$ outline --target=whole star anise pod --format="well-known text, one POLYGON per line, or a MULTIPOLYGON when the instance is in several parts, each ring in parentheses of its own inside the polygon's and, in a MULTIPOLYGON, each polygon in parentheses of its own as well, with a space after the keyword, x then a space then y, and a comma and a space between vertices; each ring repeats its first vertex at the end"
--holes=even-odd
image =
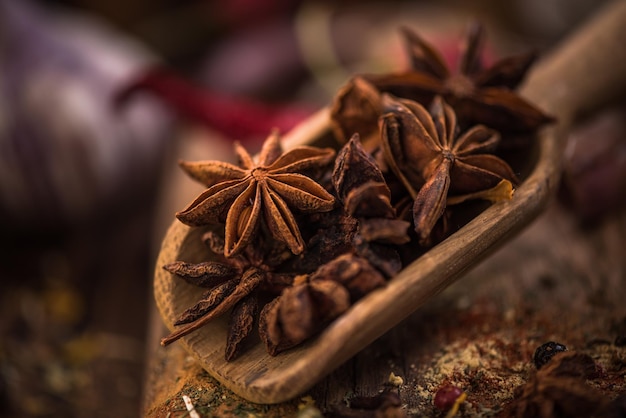
POLYGON ((273 250, 280 246, 270 242, 260 246, 249 246, 240 254, 227 258, 222 255, 224 248, 224 240, 212 230, 203 235, 203 241, 213 253, 215 260, 198 263, 190 263, 178 261, 163 266, 164 269, 193 285, 208 289, 195 304, 180 314, 173 325, 183 326, 161 340, 161 345, 167 345, 200 328, 215 318, 220 316, 231 310, 225 357, 227 361, 234 359, 240 352, 244 343, 251 334, 255 320, 259 311, 258 290, 270 290, 276 293, 290 284, 295 275, 274 273, 274 268, 283 262, 291 254, 273 250))
POLYGON ((373 157, 365 151, 360 141, 359 133, 355 133, 339 152, 336 159, 332 174, 332 182, 340 201, 349 215, 359 218, 378 218, 393 219, 395 215, 391 202, 391 193, 382 173, 373 157))
POLYGON ((552 360, 530 377, 527 383, 516 389, 516 398, 503 409, 501 416, 522 418, 575 417, 614 417, 623 416, 618 403, 613 402, 595 387, 589 384, 587 380, 596 378, 597 367, 594 361, 589 355, 575 352, 561 352, 556 354, 552 360))
POLYGON ((381 92, 370 82, 363 77, 358 75, 351 78, 334 96, 331 107, 331 125, 335 136, 340 142, 345 143, 357 132, 368 150, 376 147, 379 143, 378 119, 382 113, 381 92))
POLYGON ((307 340, 323 329, 326 325, 343 313, 355 302, 373 290, 384 285, 386 281, 381 272, 364 258, 351 254, 343 254, 322 265, 313 274, 297 276, 293 285, 285 288, 279 296, 267 304, 261 312, 259 320, 259 331, 261 339, 265 344, 269 355, 275 355, 307 340))
POLYGON ((519 84, 535 59, 535 53, 526 53, 502 59, 487 68, 483 65, 482 54, 485 37, 483 26, 475 22, 469 28, 466 39, 462 46, 458 69, 454 71, 450 69, 439 52, 416 33, 405 27, 402 31, 408 46, 409 57, 412 65, 410 70, 393 74, 368 76, 367 79, 380 90, 428 104, 435 95, 442 95, 455 110, 459 118, 465 123, 472 124, 481 123, 502 131, 530 131, 553 120, 513 91, 519 84))
POLYGON ((506 162, 492 154, 500 138, 498 132, 481 125, 474 126, 459 136, 456 113, 439 95, 434 99, 429 112, 417 102, 395 98, 385 93, 382 100, 385 112, 381 120, 381 131, 384 154, 388 164, 404 185, 414 199, 413 210, 414 227, 422 244, 427 244, 433 227, 444 211, 448 202, 453 198, 455 203, 470 198, 483 198, 491 201, 511 198, 512 184, 518 183, 516 175, 506 162))
POLYGON ((235 150, 240 160, 239 166, 219 161, 181 162, 181 166, 189 176, 205 185, 208 188, 185 209, 175 215, 182 222, 191 226, 198 226, 225 222, 225 240, 224 255, 229 257, 239 253, 252 241, 258 228, 262 213, 269 231, 274 238, 285 243, 294 254, 302 254, 304 243, 297 223, 291 209, 304 213, 331 211, 334 204, 334 197, 312 179, 300 173, 306 170, 321 167, 331 162, 336 152, 329 148, 319 148, 307 146, 297 147, 283 154, 279 134, 275 131, 267 138, 257 159, 253 159, 243 147, 236 142, 235 150))
POLYGON ((314 232, 308 235, 307 250, 301 255, 290 260, 289 268, 294 271, 306 273, 313 271, 319 266, 343 254, 352 253, 365 258, 388 277, 395 275, 401 268, 401 261, 396 250, 399 245, 407 244, 410 240, 407 231, 411 223, 396 218, 394 209, 391 204, 391 194, 385 179, 374 158, 365 151, 359 140, 359 135, 355 134, 338 152, 330 178, 338 204, 332 211, 314 214, 310 217, 316 227, 314 232))
POLYGON ((353 251, 366 258, 382 272, 389 277, 393 276, 402 268, 397 252, 386 244, 395 244, 399 245, 408 243, 411 239, 407 233, 409 222, 396 218, 395 210, 391 204, 391 192, 381 171, 375 159, 365 150, 360 141, 358 134, 354 134, 350 140, 339 150, 332 176, 332 181, 339 200, 348 214, 358 220, 358 228, 352 239, 353 251))
POLYGON ((474 24, 470 29, 460 57, 458 71, 452 71, 438 51, 418 35, 405 27, 402 32, 405 37, 412 66, 409 70, 382 74, 357 75, 351 79, 338 91, 333 100, 331 114, 335 136, 344 143, 357 131, 368 149, 373 148, 370 143, 378 144, 377 121, 382 112, 381 93, 385 92, 416 101, 427 106, 436 95, 441 95, 453 108, 464 125, 483 124, 504 132, 513 131, 531 131, 553 119, 522 98, 514 91, 534 61, 535 53, 528 53, 502 59, 486 69, 481 58, 484 40, 484 32, 481 25, 474 24))

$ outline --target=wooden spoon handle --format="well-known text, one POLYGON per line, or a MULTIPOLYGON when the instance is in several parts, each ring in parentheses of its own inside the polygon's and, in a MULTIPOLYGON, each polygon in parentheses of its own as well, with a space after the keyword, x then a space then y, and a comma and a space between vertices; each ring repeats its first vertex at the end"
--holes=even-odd
POLYGON ((521 90, 521 94, 543 109, 559 118, 561 122, 566 124, 584 112, 595 108, 625 92, 626 88, 626 1, 615 0, 553 50, 545 59, 538 63, 530 74, 521 90))

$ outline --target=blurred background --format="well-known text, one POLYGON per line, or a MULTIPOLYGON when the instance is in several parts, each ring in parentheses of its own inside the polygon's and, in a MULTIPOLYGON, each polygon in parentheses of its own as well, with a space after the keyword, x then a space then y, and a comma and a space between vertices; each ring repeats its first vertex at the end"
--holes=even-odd
MULTIPOLYGON (((488 31, 488 54, 498 57, 533 48, 544 52, 602 5, 596 0, 359 1, 237 0, 140 0, 121 2, 102 0, 0 0, 0 281, 0 415, 32 417, 107 416, 140 416, 152 298, 151 285, 155 259, 164 233, 174 216, 200 190, 177 171, 177 159, 233 159, 231 144, 237 138, 254 153, 272 126, 285 131, 330 101, 334 93, 353 72, 374 72, 406 68, 406 59, 397 27, 408 24, 453 58, 466 25, 472 18, 484 21, 488 31)), ((582 142, 594 128, 613 141, 599 149, 600 159, 621 154, 621 180, 624 176, 624 109, 618 105, 578 137, 582 142)), ((565 201, 587 218, 599 215, 580 181, 565 201)), ((591 163, 576 161, 580 154, 573 145, 569 152, 573 166, 565 180, 583 176, 591 163)), ((607 208, 617 200, 609 195, 607 208)))

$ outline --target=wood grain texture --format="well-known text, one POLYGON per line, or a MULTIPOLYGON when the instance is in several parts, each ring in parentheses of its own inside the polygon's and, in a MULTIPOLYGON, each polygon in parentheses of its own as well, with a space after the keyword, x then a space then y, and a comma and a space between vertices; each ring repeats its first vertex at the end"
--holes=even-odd
MULTIPOLYGON (((526 96, 539 102, 545 111, 559 116, 559 123, 540 131, 537 142, 537 162, 531 173, 517 190, 512 200, 492 205, 459 231, 408 266, 389 282, 388 286, 372 293, 357 303, 344 315, 333 323, 317 338, 305 345, 274 357, 268 356, 261 344, 257 344, 234 361, 227 364, 223 358, 226 336, 226 320, 214 321, 202 329, 181 339, 177 344, 182 344, 214 378, 237 394, 253 402, 264 403, 278 403, 299 395, 413 312, 425 302, 451 284, 464 272, 476 265, 505 241, 513 236, 541 213, 554 193, 559 179, 563 139, 572 118, 586 102, 577 97, 577 93, 602 97, 616 88, 616 75, 623 75, 624 60, 610 68, 622 66, 602 79, 602 73, 587 83, 589 68, 584 65, 570 65, 584 54, 582 47, 607 52, 594 54, 594 65, 613 62, 614 57, 606 56, 616 50, 615 46, 626 26, 626 2, 616 2, 617 6, 582 31, 584 35, 573 37, 578 54, 570 54, 571 43, 540 64, 524 90, 526 96), (577 84, 567 83, 586 83, 585 89, 577 90, 577 84), (547 87, 559 82, 560 88, 551 90, 547 87), (606 43, 604 49, 598 46, 599 41, 606 43), (607 31, 616 36, 606 36, 607 31)), ((157 306, 166 326, 172 331, 174 318, 198 297, 199 289, 175 279, 160 267, 175 260, 200 261, 204 255, 200 241, 201 229, 192 229, 174 221, 166 236, 156 265, 154 288, 157 306)), ((287 144, 314 143, 329 131, 328 110, 323 110, 286 140, 287 144)))

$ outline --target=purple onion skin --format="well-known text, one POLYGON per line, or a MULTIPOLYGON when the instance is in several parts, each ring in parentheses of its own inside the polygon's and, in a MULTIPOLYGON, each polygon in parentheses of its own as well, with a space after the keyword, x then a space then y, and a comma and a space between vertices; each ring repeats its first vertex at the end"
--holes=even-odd
POLYGON ((85 16, 73 15, 43 9, 27 0, 0 0, 0 127, 0 229, 45 229, 72 226, 103 215, 133 196, 133 190, 154 184, 170 131, 170 119, 160 105, 147 98, 137 98, 120 112, 112 106, 112 97, 134 74, 154 61, 152 54, 136 42, 85 16))

